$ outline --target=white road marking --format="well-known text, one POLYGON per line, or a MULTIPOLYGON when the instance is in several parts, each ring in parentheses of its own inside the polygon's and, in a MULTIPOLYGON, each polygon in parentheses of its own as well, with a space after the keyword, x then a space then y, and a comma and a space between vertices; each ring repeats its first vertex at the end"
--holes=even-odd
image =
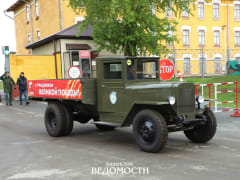
POLYGON ((63 171, 62 171, 58 169, 51 169, 49 170, 35 170, 23 173, 16 174, 7 178, 8 179, 28 179, 32 178, 31 179, 35 178, 39 179, 43 179, 47 177, 59 175, 61 175, 65 174, 69 172, 69 170, 63 171))
POLYGON ((43 115, 41 114, 33 113, 35 112, 25 111, 25 110, 13 107, 10 107, 10 109, 24 113, 30 114, 36 117, 43 117, 43 115))
POLYGON ((41 101, 35 101, 35 103, 40 104, 45 104, 45 105, 49 103, 41 101))
POLYGON ((221 132, 219 131, 224 132, 234 132, 238 133, 240 130, 240 128, 233 124, 227 125, 229 124, 225 125, 225 127, 221 126, 223 127, 218 127, 218 131, 221 132))
POLYGON ((208 170, 205 166, 199 165, 198 166, 196 165, 194 166, 192 166, 191 169, 198 171, 207 171, 208 170))
MULTIPOLYGON (((33 117, 43 117, 43 114, 39 114, 29 111, 21 109, 14 107, 8 107, 9 109, 17 111, 26 114, 24 113, 30 114, 35 116, 33 117)), ((1 103, 0 102, 0 106, 5 106, 5 104, 1 103)))
POLYGON ((237 154, 236 157, 240 158, 240 154, 237 154))
POLYGON ((235 151, 239 151, 237 149, 233 148, 232 148, 228 146, 226 146, 222 145, 218 147, 228 150, 235 151))
POLYGON ((42 143, 45 141, 40 140, 39 141, 25 142, 17 142, 9 143, 12 145, 22 145, 35 144, 42 143))

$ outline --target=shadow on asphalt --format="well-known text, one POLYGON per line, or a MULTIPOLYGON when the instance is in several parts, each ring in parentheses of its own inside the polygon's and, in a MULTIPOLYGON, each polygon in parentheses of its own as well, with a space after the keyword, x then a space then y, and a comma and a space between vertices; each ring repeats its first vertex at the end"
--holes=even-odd
MULTIPOLYGON (((99 130, 92 124, 80 124, 75 121, 75 126, 73 131, 71 135, 69 136, 57 138, 51 138, 54 140, 60 140, 72 144, 70 145, 79 144, 77 145, 85 144, 83 145, 90 144, 102 146, 106 148, 124 148, 130 151, 140 151, 134 139, 131 128, 118 128, 114 130, 110 131, 103 131, 99 130)), ((191 151, 193 152, 203 147, 207 147, 216 146, 211 141, 207 143, 202 144, 194 143, 188 140, 182 132, 178 132, 176 133, 170 133, 168 139, 166 147, 162 150, 160 154, 183 153, 187 151, 191 151)), ((48 136, 47 134, 46 132, 46 136, 48 136)))

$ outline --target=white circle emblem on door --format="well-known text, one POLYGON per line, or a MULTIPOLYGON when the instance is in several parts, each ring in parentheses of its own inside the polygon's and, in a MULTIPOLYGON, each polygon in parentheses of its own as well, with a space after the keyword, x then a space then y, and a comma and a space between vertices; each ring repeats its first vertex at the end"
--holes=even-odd
POLYGON ((116 104, 117 100, 117 92, 113 91, 114 92, 111 92, 109 96, 111 104, 116 104))

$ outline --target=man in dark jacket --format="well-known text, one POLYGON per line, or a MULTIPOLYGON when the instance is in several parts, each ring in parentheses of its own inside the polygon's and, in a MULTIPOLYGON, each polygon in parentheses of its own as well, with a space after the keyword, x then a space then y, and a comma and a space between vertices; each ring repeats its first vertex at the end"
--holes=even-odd
POLYGON ((9 72, 5 72, 5 74, 1 76, 0 75, 0 80, 2 80, 3 81, 4 91, 6 103, 7 107, 8 105, 12 106, 12 86, 13 84, 15 90, 16 88, 16 86, 14 80, 10 77, 9 72))
POLYGON ((24 94, 25 100, 26 105, 27 105, 29 104, 27 94, 27 80, 24 76, 24 72, 21 72, 20 76, 17 81, 18 86, 19 84, 20 99, 20 105, 22 105, 22 94, 24 94))

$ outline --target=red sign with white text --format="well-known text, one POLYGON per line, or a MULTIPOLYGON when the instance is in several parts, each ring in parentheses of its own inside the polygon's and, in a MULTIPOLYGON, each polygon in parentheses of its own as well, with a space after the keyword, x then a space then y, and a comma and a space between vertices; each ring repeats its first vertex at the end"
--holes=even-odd
POLYGON ((80 50, 79 53, 79 57, 82 58, 90 58, 90 51, 88 50, 80 50))
POLYGON ((28 83, 28 94, 30 97, 43 98, 63 99, 77 99, 81 100, 82 98, 82 94, 81 81, 79 80, 29 80, 28 83))
POLYGON ((161 59, 159 63, 160 75, 160 79, 163 80, 171 80, 174 74, 174 64, 168 59, 161 59))

